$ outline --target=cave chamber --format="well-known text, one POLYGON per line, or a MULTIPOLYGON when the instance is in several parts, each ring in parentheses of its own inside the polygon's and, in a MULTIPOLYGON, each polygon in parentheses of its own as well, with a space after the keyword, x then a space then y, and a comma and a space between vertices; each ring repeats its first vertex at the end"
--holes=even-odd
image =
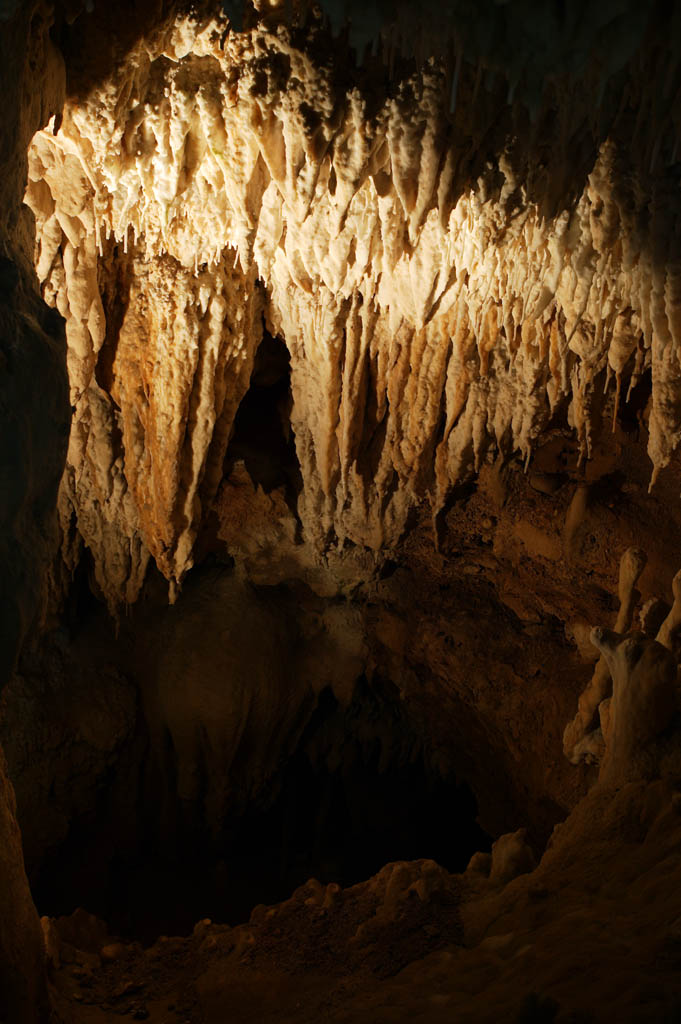
POLYGON ((0 150, 0 1024, 103 1024, 119 1017, 161 1024, 340 1024, 344 1022, 666 1022, 681 1018, 681 711, 678 673, 681 656, 681 153, 681 11, 673 2, 425 3, 175 0, 0 0, 0 62, 5 105, 0 150))

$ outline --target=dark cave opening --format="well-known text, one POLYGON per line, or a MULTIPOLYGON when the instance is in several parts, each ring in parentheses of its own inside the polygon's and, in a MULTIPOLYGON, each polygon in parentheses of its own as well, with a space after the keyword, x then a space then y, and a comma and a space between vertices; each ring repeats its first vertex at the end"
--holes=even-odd
MULTIPOLYGON (((490 837, 476 824, 477 804, 469 787, 452 777, 443 778, 430 764, 426 744, 416 735, 393 684, 359 679, 349 706, 341 706, 329 688, 323 691, 291 755, 245 810, 223 821, 218 835, 206 825, 199 806, 181 808, 181 825, 172 842, 154 834, 154 806, 143 810, 148 825, 122 845, 112 834, 123 825, 112 821, 106 799, 89 815, 74 824, 68 836, 33 881, 34 898, 41 914, 67 915, 80 906, 104 919, 113 933, 150 944, 160 935, 189 935, 196 922, 205 918, 234 925, 246 921, 255 905, 281 902, 309 878, 350 886, 371 877, 389 861, 430 858, 451 871, 463 871, 473 852, 490 849, 490 837)), ((120 769, 133 786, 135 771, 125 765, 120 769)))
MULTIPOLYGON (((305 699, 277 769, 250 791, 250 756, 257 765, 252 736, 247 741, 236 781, 250 792, 219 820, 207 811, 213 779, 193 801, 181 799, 173 765, 176 753, 168 732, 168 750, 159 757, 158 734, 163 731, 146 702, 155 671, 136 662, 131 650, 143 635, 143 646, 163 646, 170 634, 159 633, 154 609, 165 602, 165 590, 152 571, 140 613, 112 641, 110 624, 97 593, 91 561, 86 552, 71 583, 56 658, 38 659, 27 673, 55 690, 48 699, 59 701, 59 686, 71 690, 70 672, 83 653, 79 643, 116 677, 109 691, 106 678, 83 669, 83 699, 89 706, 88 686, 95 685, 103 700, 127 705, 129 721, 119 747, 108 758, 92 751, 69 752, 78 745, 82 708, 74 704, 73 721, 63 721, 52 771, 58 783, 42 796, 62 833, 51 834, 48 826, 25 830, 36 858, 27 866, 38 912, 57 918, 81 907, 103 919, 114 934, 151 944, 159 935, 184 935, 205 918, 234 925, 247 920, 256 905, 280 903, 310 878, 347 887, 366 880, 394 860, 432 859, 451 871, 463 871, 473 852, 490 849, 490 837, 476 824, 477 804, 470 788, 452 775, 444 778, 429 751, 428 738, 411 717, 396 686, 386 679, 359 677, 348 704, 341 704, 329 685, 305 699), (84 781, 95 762, 97 775, 84 781)), ((240 404, 225 461, 225 478, 240 461, 254 484, 268 493, 280 488, 294 511, 302 480, 290 423, 291 401, 290 357, 284 342, 265 331, 255 359, 249 388, 240 404)), ((204 593, 207 559, 199 557, 206 564, 187 580, 180 606, 204 593)), ((284 632, 299 632, 295 597, 290 598, 284 632)), ((258 692, 254 664, 243 669, 253 692, 258 692)), ((221 667, 199 657, 203 669, 220 679, 221 667)), ((238 601, 229 613, 247 631, 238 601)), ((202 617, 212 602, 210 588, 200 601, 202 617)), ((28 792, 23 800, 28 812, 37 806, 28 792)), ((192 680, 178 677, 180 689, 191 687, 192 680)), ((196 762, 197 776, 205 776, 206 765, 196 762)), ((201 627, 214 634, 210 616, 201 627)), ((169 633, 177 627, 169 611, 169 633)))
POLYGON ((267 493, 283 485, 289 505, 295 509, 295 498, 303 486, 290 423, 291 403, 290 357, 284 341, 263 329, 263 336, 256 353, 249 388, 241 402, 235 418, 233 430, 225 461, 225 477, 236 462, 242 460, 254 484, 262 488, 267 493))

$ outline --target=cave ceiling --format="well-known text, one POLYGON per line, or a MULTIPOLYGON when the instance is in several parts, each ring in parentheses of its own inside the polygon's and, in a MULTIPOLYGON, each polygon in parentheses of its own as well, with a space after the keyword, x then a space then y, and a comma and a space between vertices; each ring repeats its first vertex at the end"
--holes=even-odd
POLYGON ((681 6, 670 2, 494 0, 389 4, 388 0, 195 0, 0 0, 0 71, 8 101, 0 138, 0 686, 0 1018, 44 1024, 50 998, 74 1021, 137 1013, 144 986, 193 1020, 222 1023, 227 1005, 245 1021, 425 1020, 678 1020, 681 929, 673 895, 681 883, 681 571, 681 356, 681 6), (128 938, 190 928, 204 914, 189 939, 159 939, 148 951, 128 938), (112 946, 104 925, 73 907, 86 905, 121 930, 112 946), (166 915, 153 916, 155 885, 166 915))
POLYGON ((159 13, 137 41, 111 43, 105 19, 81 13, 68 31, 68 102, 31 143, 26 201, 36 218, 36 266, 44 297, 65 317, 73 423, 59 506, 65 564, 74 568, 83 544, 92 552, 98 586, 112 609, 137 598, 151 557, 175 591, 194 560, 195 542, 221 484, 225 454, 264 331, 283 339, 291 359, 291 424, 302 481, 294 512, 305 543, 319 553, 352 545, 374 551, 389 550, 403 535, 415 505, 437 517, 454 489, 498 457, 530 464, 538 441, 555 424, 573 433, 585 463, 607 425, 642 380, 650 391, 645 415, 651 486, 670 461, 681 437, 681 234, 678 223, 678 77, 672 43, 662 42, 648 10, 634 15, 624 3, 585 24, 569 5, 558 34, 551 4, 543 22, 531 4, 498 9, 494 30, 487 11, 467 20, 464 35, 444 16, 416 34, 405 10, 376 32, 380 10, 368 4, 349 39, 334 8, 269 3, 242 21, 211 3, 159 13), (499 45, 513 24, 525 43, 499 45), (648 79, 653 61, 667 73, 648 79))

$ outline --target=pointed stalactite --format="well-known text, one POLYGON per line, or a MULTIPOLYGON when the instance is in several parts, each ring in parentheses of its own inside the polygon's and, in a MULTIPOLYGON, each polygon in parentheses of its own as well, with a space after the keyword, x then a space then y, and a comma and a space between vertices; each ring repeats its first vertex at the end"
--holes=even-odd
MULTIPOLYGON (((543 92, 533 121, 517 98, 528 88, 529 72, 521 53, 505 77, 490 58, 469 56, 465 37, 446 35, 450 68, 432 61, 394 82, 394 56, 406 44, 401 20, 384 34, 381 50, 392 82, 383 101, 370 103, 357 87, 339 95, 333 72, 293 46, 288 28, 225 32, 225 23, 190 18, 170 24, 116 69, 115 78, 65 110, 62 123, 34 138, 27 201, 37 220, 36 265, 45 296, 66 317, 72 398, 76 408, 61 518, 69 538, 75 528, 94 555, 97 577, 111 605, 136 598, 149 556, 175 585, 192 564, 192 544, 220 480, 221 460, 257 345, 261 312, 291 353, 293 425, 303 481, 298 510, 306 537, 321 548, 340 539, 374 547, 397 542, 412 504, 428 497, 439 508, 450 490, 502 446, 526 462, 552 415, 567 407, 585 459, 593 448, 592 395, 615 374, 617 411, 647 366, 652 366, 653 394, 649 449, 655 474, 669 462, 681 439, 680 296, 675 224, 663 216, 669 185, 656 183, 647 222, 644 183, 635 184, 627 146, 617 135, 595 146, 599 130, 585 120, 594 99, 578 80, 543 92), (128 262, 135 278, 116 325, 107 321, 100 291, 115 266, 128 262), (97 370, 112 345, 118 350, 107 388, 97 370), (579 171, 565 173, 566 152, 585 145, 579 171)), ((663 158, 659 124, 649 126, 643 116, 635 129, 663 158)))

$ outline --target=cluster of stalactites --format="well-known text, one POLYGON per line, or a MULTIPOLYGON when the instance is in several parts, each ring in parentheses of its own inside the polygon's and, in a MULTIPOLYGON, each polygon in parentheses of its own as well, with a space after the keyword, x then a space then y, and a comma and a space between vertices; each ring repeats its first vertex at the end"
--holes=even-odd
POLYGON ((33 141, 27 201, 37 216, 37 268, 46 296, 66 317, 75 419, 61 511, 92 551, 109 603, 135 600, 150 551, 168 579, 178 582, 191 563, 193 539, 219 480, 222 459, 260 336, 261 308, 255 281, 262 281, 267 325, 284 339, 292 357, 293 427, 304 484, 298 510, 307 538, 320 545, 346 540, 376 548, 396 542, 411 504, 427 496, 437 510, 454 484, 479 466, 492 446, 530 458, 534 442, 559 406, 565 405, 586 457, 592 444, 591 399, 605 369, 620 402, 646 369, 653 368, 649 450, 655 473, 668 462, 681 436, 681 267, 670 249, 674 218, 658 215, 652 239, 621 185, 616 144, 604 142, 577 200, 552 215, 518 175, 519 153, 507 149, 464 187, 442 71, 433 66, 407 80, 369 117, 359 90, 339 96, 330 67, 316 67, 280 28, 227 34, 221 22, 180 20, 156 37, 156 49, 141 44, 114 76, 33 141))

